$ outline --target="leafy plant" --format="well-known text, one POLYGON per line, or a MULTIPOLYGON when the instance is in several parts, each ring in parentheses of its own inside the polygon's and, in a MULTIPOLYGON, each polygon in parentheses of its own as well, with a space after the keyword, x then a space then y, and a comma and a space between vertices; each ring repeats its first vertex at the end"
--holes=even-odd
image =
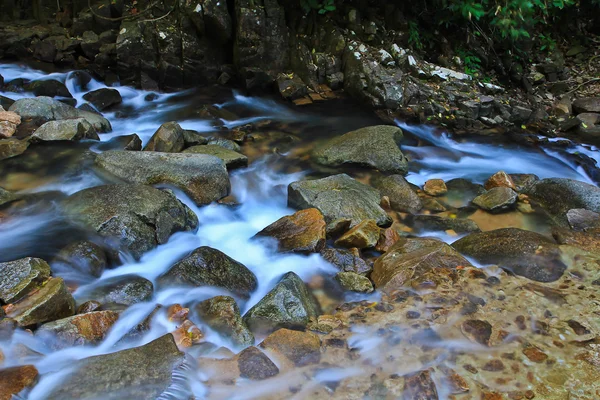
POLYGON ((542 34, 538 34, 538 40, 540 43, 540 50, 543 51, 553 52, 556 48, 556 42, 551 36, 542 34))
POLYGON ((408 40, 410 45, 415 49, 420 50, 423 48, 423 44, 421 38, 418 25, 415 21, 409 21, 408 25, 409 29, 409 36, 408 40))
POLYGON ((335 0, 300 0, 300 4, 302 8, 306 14, 310 13, 311 11, 315 11, 319 14, 325 14, 336 10, 335 0))

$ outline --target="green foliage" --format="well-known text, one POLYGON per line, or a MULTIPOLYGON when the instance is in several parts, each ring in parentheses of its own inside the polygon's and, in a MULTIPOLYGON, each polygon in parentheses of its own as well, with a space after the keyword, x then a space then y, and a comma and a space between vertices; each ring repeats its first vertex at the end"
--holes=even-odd
POLYGON ((554 52, 556 48, 556 42, 551 36, 543 34, 539 34, 538 36, 538 40, 540 44, 540 50, 542 51, 546 51, 550 53, 554 52))
POLYGON ((300 4, 302 8, 306 14, 310 13, 311 11, 315 11, 319 14, 324 14, 336 10, 335 0, 300 0, 300 4))
POLYGON ((408 38, 409 44, 415 49, 420 50, 424 47, 423 46, 417 23, 414 21, 409 21, 408 25, 409 27, 409 40, 408 38))

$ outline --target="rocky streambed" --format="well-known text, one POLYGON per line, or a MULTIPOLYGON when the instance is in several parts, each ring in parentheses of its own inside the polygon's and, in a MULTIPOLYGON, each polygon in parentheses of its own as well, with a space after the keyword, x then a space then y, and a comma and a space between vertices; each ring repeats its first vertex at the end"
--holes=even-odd
POLYGON ((600 396, 598 289, 600 282, 600 190, 597 186, 596 147, 559 138, 550 140, 518 130, 498 136, 455 136, 427 126, 386 125, 365 110, 341 98, 303 108, 212 87, 169 94, 105 86, 82 71, 50 74, 17 65, 2 65, 0 165, 0 398, 57 399, 239 398, 444 399, 590 399, 600 396))

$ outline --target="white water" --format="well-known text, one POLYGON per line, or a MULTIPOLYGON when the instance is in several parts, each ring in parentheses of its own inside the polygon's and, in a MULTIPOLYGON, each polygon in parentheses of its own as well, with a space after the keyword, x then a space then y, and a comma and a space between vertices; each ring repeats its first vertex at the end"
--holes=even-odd
MULTIPOLYGON (((333 275, 336 270, 317 255, 307 256, 278 254, 272 241, 251 239, 257 232, 279 218, 294 212, 286 206, 288 184, 302 178, 306 173, 287 174, 274 171, 273 165, 281 161, 280 156, 267 156, 253 163, 249 168, 233 173, 231 177, 233 195, 241 205, 233 207, 215 204, 198 208, 180 191, 176 195, 195 212, 200 222, 197 233, 177 233, 166 243, 147 253, 137 262, 123 254, 123 265, 113 270, 108 270, 97 280, 79 288, 73 296, 84 299, 86 292, 114 277, 135 274, 153 281, 177 261, 199 246, 212 246, 247 266, 257 277, 259 286, 247 302, 237 299, 243 313, 264 296, 285 272, 294 271, 306 281, 316 274, 333 275)), ((550 149, 529 149, 477 143, 461 143, 444 134, 439 135, 427 126, 410 126, 397 122, 402 128, 429 145, 401 147, 413 160, 408 180, 419 185, 432 178, 467 178, 480 183, 500 169, 510 173, 533 173, 541 177, 563 177, 591 181, 582 169, 565 160, 566 154, 550 149)), ((129 307, 121 316, 106 339, 99 345, 53 351, 26 332, 18 332, 11 342, 0 342, 0 347, 7 356, 5 366, 33 363, 43 375, 41 381, 29 395, 29 399, 43 399, 53 385, 59 384, 75 360, 144 344, 176 328, 175 324, 166 319, 164 312, 159 312, 154 316, 151 330, 132 342, 121 342, 124 335, 149 315, 157 304, 168 305, 176 303, 191 305, 224 292, 218 288, 201 287, 192 290, 172 288, 156 291, 152 300, 129 307), (12 353, 20 343, 41 354, 22 360, 12 353)), ((117 87, 124 103, 115 111, 104 113, 114 127, 111 133, 101 135, 102 141, 136 132, 145 144, 157 128, 168 120, 171 112, 193 106, 185 97, 189 92, 160 94, 152 101, 146 101, 147 92, 125 87, 117 87)), ((42 213, 17 215, 0 222, 0 253, 9 252, 16 247, 34 245, 36 233, 46 232, 61 221, 54 209, 42 213)), ((229 128, 265 120, 319 124, 313 117, 307 117, 279 103, 234 94, 230 101, 216 105, 220 107, 245 107, 254 115, 234 121, 221 121, 229 128)), ((68 73, 47 74, 23 66, 3 65, 0 71, 7 82, 14 78, 39 79, 55 79, 65 82, 78 104, 82 104, 85 92, 76 87, 68 73)), ((29 190, 31 192, 59 190, 67 194, 100 184, 101 180, 88 170, 29 190)), ((375 360, 385 356, 377 351, 381 340, 369 330, 357 330, 350 343, 375 360)), ((347 368, 333 368, 319 372, 313 379, 314 385, 360 374, 362 370, 355 365, 347 368)), ((217 129, 213 121, 192 118, 177 121, 184 127, 209 134, 217 129)), ((235 398, 255 398, 277 390, 277 386, 256 383, 252 390, 242 389, 235 398)), ((217 345, 239 350, 200 322, 196 321, 205 333, 208 341, 217 345)), ((597 149, 574 144, 567 153, 581 152, 599 161, 597 149)), ((196 376, 191 385, 195 395, 202 399, 206 391, 201 376, 196 376)), ((14 99, 33 96, 29 93, 6 93, 1 94, 14 99)), ((106 86, 92 79, 87 89, 93 90, 106 86)), ((467 343, 445 343, 447 347, 460 348, 467 343)), ((439 233, 444 240, 456 240, 439 233)), ((230 388, 223 392, 231 396, 230 388)), ((279 377, 282 383, 287 377, 279 377)))

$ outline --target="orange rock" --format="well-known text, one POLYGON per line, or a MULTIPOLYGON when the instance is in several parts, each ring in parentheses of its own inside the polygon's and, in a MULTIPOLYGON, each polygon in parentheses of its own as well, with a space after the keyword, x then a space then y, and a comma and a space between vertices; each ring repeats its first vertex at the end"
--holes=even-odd
POLYGON ((392 228, 388 228, 380 231, 380 236, 376 246, 375 247, 376 251, 385 252, 399 240, 400 236, 396 230, 392 228))
POLYGON ((538 348, 530 344, 526 344, 525 348, 522 351, 525 356, 530 360, 537 363, 541 363, 548 359, 548 355, 544 353, 538 348))
POLYGON ((507 187, 516 190, 515 184, 510 176, 503 171, 500 171, 490 177, 486 182, 484 186, 486 190, 489 190, 496 187, 507 187))
POLYGON ((307 253, 318 252, 324 247, 326 240, 326 224, 322 214, 317 208, 308 208, 310 209, 301 210, 290 216, 283 217, 276 221, 259 232, 256 236, 265 236, 272 237, 278 240, 278 250, 284 252, 292 252, 307 253))
POLYGON ((279 329, 267 337, 260 345, 261 348, 275 353, 281 355, 298 366, 302 366, 320 362, 320 339, 315 333, 297 331, 286 329, 279 329))
POLYGON ((376 246, 380 237, 380 229, 375 220, 368 219, 361 222, 343 235, 339 239, 335 241, 335 245, 348 248, 356 248, 361 249, 372 248, 376 246))
POLYGON ((448 190, 445 183, 442 179, 431 179, 426 181, 423 188, 424 192, 429 195, 434 196, 439 196, 445 194, 448 190))
POLYGON ((170 321, 174 321, 178 323, 181 323, 187 319, 189 312, 189 308, 185 308, 183 307, 179 304, 175 304, 171 306, 170 306, 167 311, 168 318, 170 321))
POLYGON ((27 387, 34 385, 37 380, 38 372, 36 368, 32 365, 26 365, 24 366, 19 366, 0 370, 0 400, 10 400, 13 394, 17 394, 27 387))
POLYGON ((409 399, 438 399, 438 395, 436 386, 431 377, 431 370, 425 370, 409 375, 405 376, 404 393, 404 398, 409 399))
POLYGON ((176 343, 178 347, 182 348, 186 348, 190 347, 194 344, 202 342, 204 335, 200 329, 190 320, 185 320, 176 330, 172 332, 176 343))

